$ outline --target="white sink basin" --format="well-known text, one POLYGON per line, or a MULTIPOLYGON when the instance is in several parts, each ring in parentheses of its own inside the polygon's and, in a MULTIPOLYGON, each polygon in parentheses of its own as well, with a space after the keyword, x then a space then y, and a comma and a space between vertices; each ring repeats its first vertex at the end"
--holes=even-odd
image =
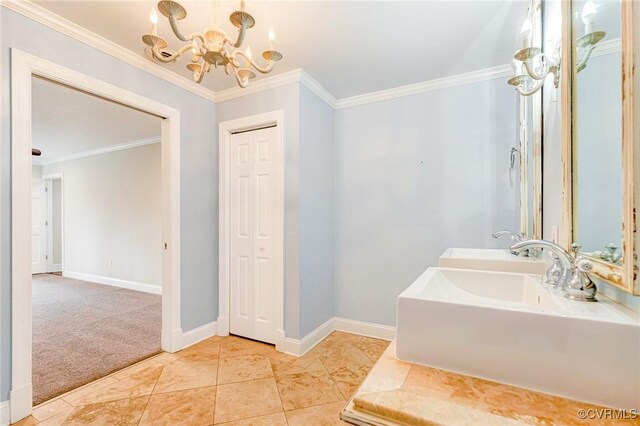
POLYGON ((407 289, 398 297, 397 340, 397 355, 399 359, 543 392, 617 408, 640 408, 640 316, 599 294, 597 303, 571 301, 561 296, 552 294, 540 285, 541 276, 510 273, 441 268, 429 268, 407 289))
POLYGON ((544 260, 512 255, 508 250, 494 249, 454 248, 449 248, 439 257, 439 267, 495 271, 534 274, 543 274, 547 268, 544 260))

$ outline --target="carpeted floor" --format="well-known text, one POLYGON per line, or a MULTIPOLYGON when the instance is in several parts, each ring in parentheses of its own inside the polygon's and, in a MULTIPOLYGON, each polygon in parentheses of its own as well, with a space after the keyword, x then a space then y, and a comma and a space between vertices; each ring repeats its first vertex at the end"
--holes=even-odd
POLYGON ((33 397, 35 405, 160 352, 161 330, 161 296, 66 278, 51 274, 33 275, 33 397))

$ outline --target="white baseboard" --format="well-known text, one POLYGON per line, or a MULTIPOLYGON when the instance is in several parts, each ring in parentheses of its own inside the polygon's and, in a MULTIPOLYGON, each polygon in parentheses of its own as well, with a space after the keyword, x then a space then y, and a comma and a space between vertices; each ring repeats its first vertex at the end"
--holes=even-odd
POLYGON ((30 415, 32 411, 32 405, 33 397, 32 384, 28 383, 19 387, 11 389, 9 397, 10 404, 9 414, 10 412, 10 423, 15 423, 30 415))
POLYGON ((386 340, 393 340, 396 335, 396 328, 394 327, 348 319, 335 317, 334 330, 346 332, 354 334, 386 340))
POLYGON ((6 426, 10 424, 10 406, 9 401, 2 401, 4 402, 0 402, 0 426, 6 426))
POLYGON ((51 265, 51 268, 49 272, 61 272, 63 270, 62 265, 63 264, 55 264, 51 265))
POLYGON ((158 294, 162 294, 162 287, 158 285, 149 284, 130 281, 107 277, 72 271, 63 271, 62 274, 65 277, 106 285, 128 289, 147 293, 158 294))
POLYGON ((330 333, 334 331, 334 319, 331 318, 300 340, 285 337, 283 347, 285 353, 296 356, 302 356, 327 337, 330 333))
POLYGON ((208 338, 216 335, 216 321, 212 322, 183 333, 181 340, 182 346, 183 349, 193 345, 204 340, 208 338))
POLYGON ((295 356, 302 356, 314 347, 330 334, 334 331, 340 331, 370 337, 387 340, 394 340, 397 328, 388 326, 335 317, 328 320, 306 336, 299 340, 290 338, 285 338, 281 347, 285 353, 295 356))

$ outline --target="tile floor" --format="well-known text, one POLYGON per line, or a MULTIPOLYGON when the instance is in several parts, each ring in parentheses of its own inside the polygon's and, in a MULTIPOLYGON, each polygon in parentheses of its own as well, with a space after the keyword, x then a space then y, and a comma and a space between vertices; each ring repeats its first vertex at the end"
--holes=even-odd
POLYGON ((251 426, 302 425, 306 426, 341 425, 338 414, 390 342, 344 333, 334 332, 303 357, 297 358, 277 352, 272 346, 232 336, 211 338, 175 354, 163 353, 61 396, 34 409, 33 415, 21 421, 17 425, 137 425, 218 425, 251 426))

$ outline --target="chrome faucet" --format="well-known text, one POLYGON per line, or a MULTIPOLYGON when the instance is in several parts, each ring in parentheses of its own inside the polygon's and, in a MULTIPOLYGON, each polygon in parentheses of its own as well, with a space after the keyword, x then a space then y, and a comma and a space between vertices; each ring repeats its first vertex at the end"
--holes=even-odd
MULTIPOLYGON (((507 230, 502 230, 494 233, 492 235, 493 238, 496 239, 504 235, 509 236, 511 240, 515 243, 527 240, 519 234, 513 231, 507 230)), ((510 252, 512 255, 526 257, 538 257, 538 251, 534 248, 523 250, 519 252, 510 249, 510 252)))
POLYGON ((561 259, 562 265, 558 286, 564 293, 565 297, 572 300, 595 302, 597 290, 596 284, 592 281, 588 274, 593 268, 593 263, 588 259, 582 256, 576 251, 574 256, 557 244, 544 240, 536 240, 532 239, 518 242, 511 246, 510 250, 518 252, 533 248, 543 248, 551 251, 561 259))

